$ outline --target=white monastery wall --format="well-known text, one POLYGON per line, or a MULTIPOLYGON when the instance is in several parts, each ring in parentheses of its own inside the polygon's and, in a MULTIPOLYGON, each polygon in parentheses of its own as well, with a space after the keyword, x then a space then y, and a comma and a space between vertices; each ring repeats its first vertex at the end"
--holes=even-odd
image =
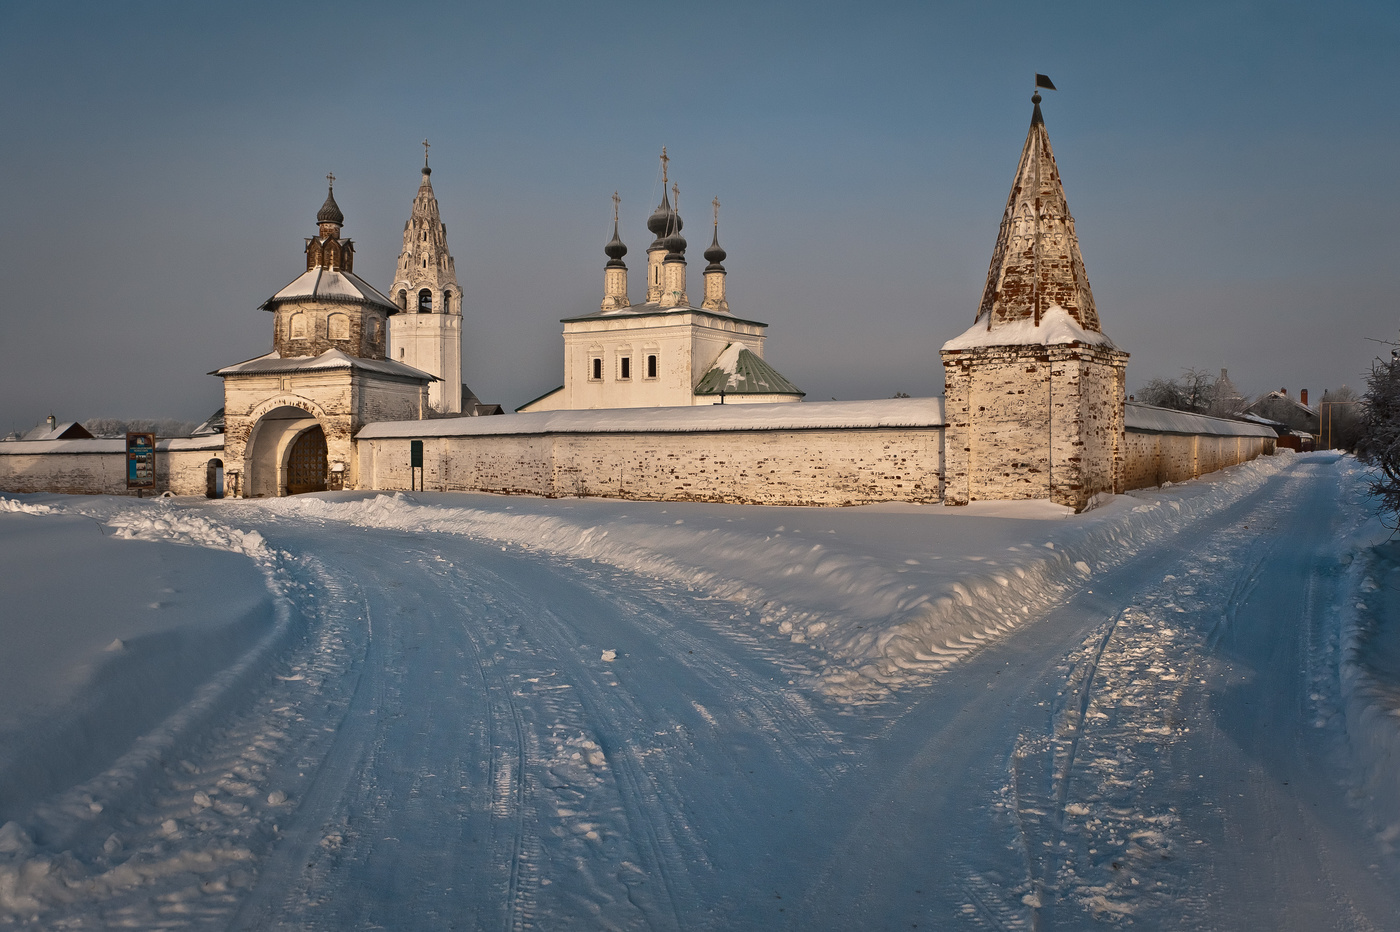
MULTIPOLYGON (((19 493, 47 492, 69 494, 136 495, 135 490, 127 490, 125 440, 19 441, 0 443, 0 491, 19 493)), ((203 438, 162 440, 157 442, 155 489, 143 492, 148 495, 168 491, 177 495, 205 495, 207 486, 208 466, 211 459, 223 460, 223 437, 217 435, 203 438)))
POLYGON ((678 409, 662 415, 647 409, 562 412, 473 419, 371 425, 357 438, 361 473, 375 489, 404 490, 411 488, 410 445, 415 438, 424 442, 423 489, 447 491, 479 491, 636 499, 803 505, 851 505, 887 501, 937 502, 942 494, 942 413, 938 398, 887 401, 678 409))
POLYGON ((1274 452, 1276 437, 1273 431, 1260 425, 1165 410, 1129 402, 1125 407, 1127 424, 1123 474, 1124 489, 1129 490, 1188 480, 1274 452))

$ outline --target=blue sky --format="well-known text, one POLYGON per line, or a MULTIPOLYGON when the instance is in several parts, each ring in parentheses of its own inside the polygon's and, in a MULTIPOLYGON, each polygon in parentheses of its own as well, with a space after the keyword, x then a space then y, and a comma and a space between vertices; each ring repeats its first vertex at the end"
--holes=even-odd
POLYGON ((221 404, 221 383, 206 372, 270 350, 272 317, 256 306, 297 275, 330 170, 362 276, 387 288, 418 179, 422 138, 432 140, 433 178, 466 298, 464 378, 483 398, 514 407, 562 381, 561 318, 597 308, 614 188, 620 192, 635 297, 648 240, 643 221, 659 197, 657 155, 667 145, 692 248, 691 293, 698 293, 711 197, 719 196, 732 308, 769 324, 768 360, 815 399, 941 394, 938 347, 971 324, 1029 116, 1034 71, 1056 80, 1043 106, 1105 331, 1130 354, 1129 389, 1188 366, 1229 371, 1244 392, 1356 385, 1400 324, 1388 279, 1396 263, 1400 194, 1391 180, 1400 129, 1392 112, 1400 54, 1400 8, 1392 3, 1180 3, 362 4, 6 3, 0 7, 0 284, 6 333, 0 379, 0 430, 29 427, 46 415, 201 418, 221 404))

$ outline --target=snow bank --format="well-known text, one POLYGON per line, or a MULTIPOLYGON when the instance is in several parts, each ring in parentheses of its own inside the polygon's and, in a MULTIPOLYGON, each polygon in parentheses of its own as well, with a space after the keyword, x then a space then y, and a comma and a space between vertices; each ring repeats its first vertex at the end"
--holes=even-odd
POLYGON ((38 902, 65 902, 75 897, 76 862, 37 853, 35 838, 45 850, 61 850, 105 812, 118 812, 160 780, 167 764, 254 690, 298 628, 286 591, 285 555, 272 550, 257 532, 237 529, 167 500, 138 500, 122 497, 0 496, 0 514, 31 515, 41 524, 0 526, 11 546, 50 547, 25 564, 26 579, 8 579, 4 591, 14 615, 0 626, 5 646, 0 663, 12 682, 37 669, 46 693, 17 702, 9 694, 0 723, 0 855, 0 919, 31 913, 38 902), (132 548, 124 539, 171 543, 193 548, 187 558, 169 549, 132 548), (252 568, 235 558, 200 554, 213 549, 250 558, 252 568))
MULTIPOLYGON (((426 533, 452 533, 577 559, 593 560, 678 583, 749 607, 770 632, 819 650, 812 682, 825 694, 840 701, 866 701, 942 669, 1043 613, 1104 569, 1254 490, 1290 460, 1282 456, 1266 458, 1166 490, 1123 495, 1082 516, 1044 502, 991 503, 982 516, 976 507, 884 506, 839 510, 617 502, 565 503, 471 495, 475 508, 428 504, 403 493, 348 500, 295 497, 247 506, 354 525, 426 533)), ((461 497, 435 496, 435 502, 460 501, 461 497)))
MULTIPOLYGON (((1345 557, 1350 558, 1349 577, 1351 597, 1343 613, 1340 648, 1339 679, 1348 740, 1354 755, 1358 784, 1368 812, 1383 842, 1392 850, 1400 849, 1400 705, 1400 597, 1400 545, 1374 517, 1354 535, 1345 557)), ((1358 475, 1355 494, 1357 508, 1371 508, 1358 475)), ((1365 471, 1351 459, 1348 470, 1359 475, 1365 471)))

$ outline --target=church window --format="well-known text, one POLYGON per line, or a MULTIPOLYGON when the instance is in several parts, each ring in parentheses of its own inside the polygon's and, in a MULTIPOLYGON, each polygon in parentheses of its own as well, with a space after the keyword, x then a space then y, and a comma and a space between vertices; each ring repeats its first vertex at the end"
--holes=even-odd
POLYGON ((331 340, 349 340, 349 317, 343 314, 332 314, 328 319, 328 338, 331 340))
POLYGON ((289 333, 291 339, 302 339, 306 338, 306 314, 298 312, 292 315, 289 324, 289 333))
POLYGON ((602 381, 602 367, 603 361, 601 357, 596 356, 591 359, 590 368, 591 366, 590 376, 590 380, 597 381, 602 381))
POLYGON ((657 354, 648 354, 646 358, 646 378, 651 379, 657 378, 658 369, 657 354))
POLYGON ((418 295, 418 313, 432 313, 432 295, 430 289, 422 289, 418 295))
POLYGON ((631 356, 622 356, 619 360, 619 380, 631 380, 631 356))
POLYGON ((398 305, 401 310, 406 310, 407 306, 407 295, 406 290, 400 290, 397 297, 397 301, 398 305))

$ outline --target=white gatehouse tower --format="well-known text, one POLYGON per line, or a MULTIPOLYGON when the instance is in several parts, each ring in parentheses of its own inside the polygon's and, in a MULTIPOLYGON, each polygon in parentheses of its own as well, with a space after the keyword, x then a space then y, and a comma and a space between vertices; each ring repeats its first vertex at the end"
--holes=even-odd
POLYGON ((390 318, 389 355, 392 360, 421 370, 439 378, 429 388, 429 406, 439 414, 456 414, 462 411, 461 341, 462 292, 456 278, 454 261, 447 247, 445 225, 440 218, 438 205, 431 183, 427 156, 428 142, 424 140, 425 158, 420 186, 404 229, 403 249, 398 261, 396 278, 390 292, 401 313, 390 318))

